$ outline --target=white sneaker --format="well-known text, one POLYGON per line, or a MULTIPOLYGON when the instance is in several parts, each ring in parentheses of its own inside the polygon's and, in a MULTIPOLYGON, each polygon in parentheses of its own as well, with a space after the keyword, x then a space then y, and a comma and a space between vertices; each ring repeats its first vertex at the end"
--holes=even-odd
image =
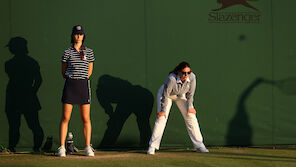
POLYGON ((209 150, 205 147, 201 147, 197 149, 197 152, 205 153, 209 153, 209 150))
POLYGON ((94 150, 91 146, 87 146, 86 148, 85 146, 85 150, 86 156, 94 156, 94 150))
POLYGON ((147 154, 152 155, 156 154, 155 153, 155 148, 150 146, 147 152, 147 154))
POLYGON ((60 146, 58 149, 58 151, 57 156, 60 157, 66 157, 66 150, 64 146, 60 146))

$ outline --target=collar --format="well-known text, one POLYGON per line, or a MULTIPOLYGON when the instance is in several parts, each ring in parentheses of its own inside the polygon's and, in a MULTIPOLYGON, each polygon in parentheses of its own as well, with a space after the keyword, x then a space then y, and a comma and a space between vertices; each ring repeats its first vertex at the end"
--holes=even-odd
MULTIPOLYGON (((86 50, 84 45, 82 45, 80 51, 85 51, 86 50)), ((77 53, 77 51, 74 47, 73 45, 70 47, 72 51, 76 51, 77 53)))
MULTIPOLYGON (((183 82, 181 80, 179 75, 176 75, 177 79, 176 82, 182 84, 183 84, 183 82)), ((190 82, 189 76, 184 83, 185 83, 186 82, 190 82)))

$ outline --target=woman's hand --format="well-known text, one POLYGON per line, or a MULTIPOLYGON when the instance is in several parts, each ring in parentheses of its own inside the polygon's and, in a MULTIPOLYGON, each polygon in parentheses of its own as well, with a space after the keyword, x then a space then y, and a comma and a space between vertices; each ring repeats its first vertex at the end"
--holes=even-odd
POLYGON ((196 114, 196 110, 193 108, 189 109, 188 109, 187 113, 187 117, 190 113, 195 114, 196 114))
POLYGON ((65 74, 67 67, 67 63, 62 63, 62 70, 61 71, 63 78, 66 78, 65 74))
POLYGON ((88 75, 88 79, 89 79, 93 71, 93 62, 90 62, 89 65, 88 75))
POLYGON ((157 112, 157 117, 158 119, 163 116, 166 118, 166 114, 163 112, 159 112, 158 114, 157 112))

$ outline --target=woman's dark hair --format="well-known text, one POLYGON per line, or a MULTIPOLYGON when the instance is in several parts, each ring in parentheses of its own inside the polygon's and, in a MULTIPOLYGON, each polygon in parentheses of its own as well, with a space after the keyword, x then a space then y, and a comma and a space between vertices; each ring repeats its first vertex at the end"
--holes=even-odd
MULTIPOLYGON (((84 56, 84 52, 82 50, 86 49, 85 48, 83 44, 85 40, 86 36, 85 33, 82 41, 82 44, 80 54, 79 56, 81 57, 81 60, 83 60, 85 55, 84 56)), ((71 43, 74 48, 75 37, 73 36, 76 35, 72 33, 71 36, 71 43)))
POLYGON ((177 66, 174 68, 175 69, 170 72, 169 71, 169 75, 171 73, 175 73, 173 74, 177 75, 179 71, 180 73, 184 68, 189 67, 190 69, 190 64, 184 61, 182 62, 177 66))

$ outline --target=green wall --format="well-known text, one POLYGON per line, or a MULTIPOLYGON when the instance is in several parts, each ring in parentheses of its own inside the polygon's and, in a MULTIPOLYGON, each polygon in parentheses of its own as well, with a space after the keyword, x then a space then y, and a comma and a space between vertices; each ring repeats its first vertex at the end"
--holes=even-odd
MULTIPOLYGON (((192 69, 197 75, 197 88, 195 98, 195 105, 198 111, 198 118, 206 145, 251 145, 274 144, 295 144, 296 130, 293 126, 296 119, 294 100, 296 100, 295 92, 296 52, 295 47, 296 39, 295 2, 290 0, 278 1, 246 1, 258 9, 261 15, 259 23, 212 23, 208 21, 211 10, 222 6, 214 0, 203 2, 192 0, 179 1, 175 0, 101 0, 73 1, 3 0, 0 9, 1 24, 0 29, 2 33, 0 41, 0 77, 0 121, 1 129, 0 144, 6 146, 8 142, 8 122, 5 113, 5 107, 6 87, 9 79, 4 69, 4 63, 14 57, 5 46, 11 38, 18 36, 25 38, 28 43, 29 56, 36 60, 39 64, 43 81, 38 92, 38 97, 42 108, 39 112, 39 120, 46 136, 53 136, 55 149, 58 145, 58 131, 61 112, 61 106, 60 99, 64 81, 61 75, 61 65, 60 60, 63 52, 70 44, 71 26, 79 24, 84 26, 86 33, 86 45, 94 50, 96 60, 94 64, 94 71, 91 79, 92 95, 91 117, 93 130, 92 135, 92 142, 95 147, 102 141, 109 117, 105 112, 98 100, 96 91, 99 85, 99 79, 103 80, 105 75, 118 82, 118 88, 122 91, 118 98, 126 102, 132 111, 126 108, 122 110, 127 113, 140 111, 144 110, 139 100, 136 105, 131 102, 133 99, 150 99, 149 92, 154 95, 154 108, 147 114, 153 129, 156 112, 156 97, 158 88, 165 80, 170 70, 183 60, 190 62, 192 69), (130 94, 123 90, 127 88, 133 90, 135 94, 130 94)), ((191 147, 191 143, 186 130, 183 119, 175 105, 172 109, 162 142, 162 146, 181 147, 191 147)), ((140 142, 140 136, 136 114, 131 114, 125 122, 115 145, 117 147, 138 147, 140 142)), ((74 133, 74 138, 77 146, 82 147, 84 143, 80 118, 79 108, 75 106, 68 129, 74 133)), ((32 134, 22 117, 21 132, 21 137, 17 147, 22 148, 29 148, 33 146, 32 134)), ((235 5, 218 12, 257 12, 241 5, 235 5)), ((112 104, 115 109, 117 105, 116 99, 112 104)))

